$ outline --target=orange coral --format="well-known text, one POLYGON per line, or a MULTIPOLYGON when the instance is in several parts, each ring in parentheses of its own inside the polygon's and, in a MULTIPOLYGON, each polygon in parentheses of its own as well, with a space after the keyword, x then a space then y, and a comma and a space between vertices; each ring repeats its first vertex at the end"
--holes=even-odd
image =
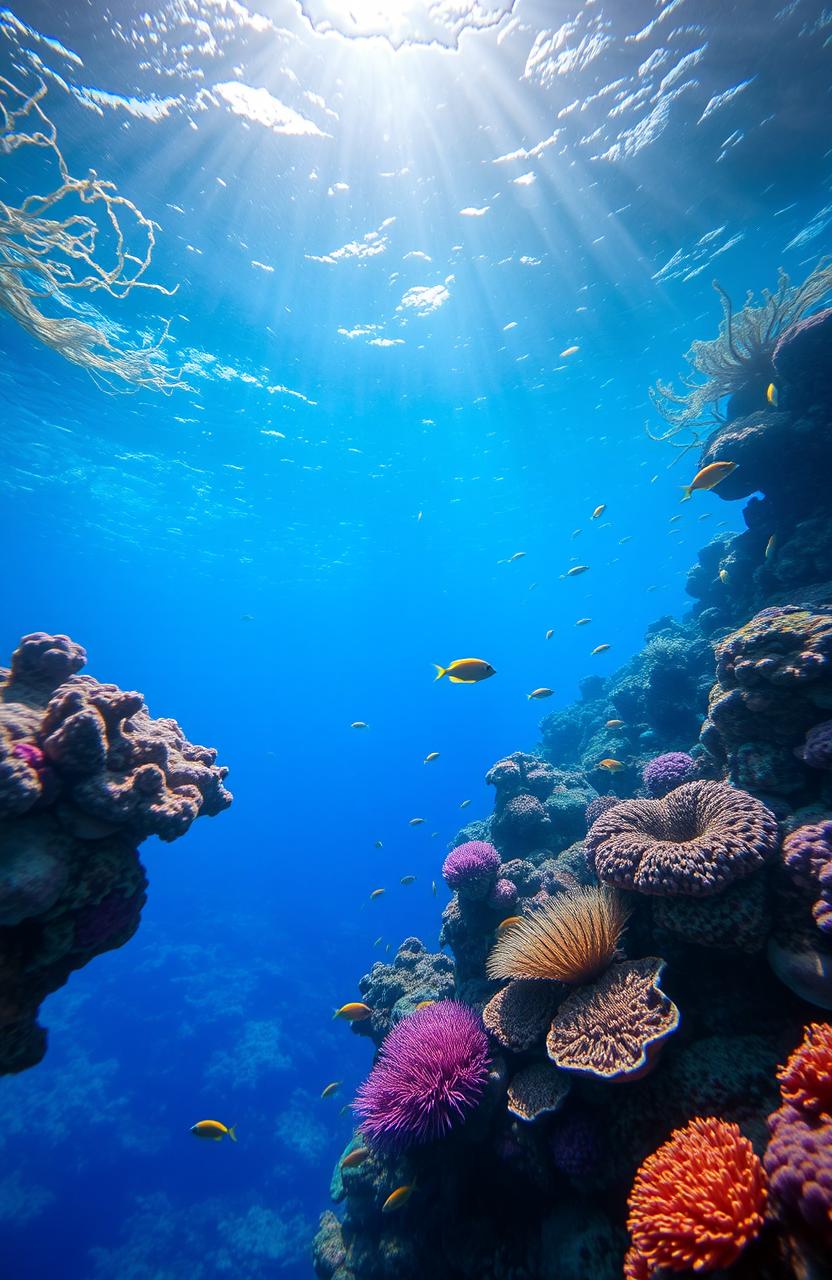
POLYGON ((668 1141, 644 1161, 636 1176, 630 1196, 628 1225, 632 1241, 625 1268, 626 1280, 645 1280, 661 1267, 674 1271, 711 1271, 731 1265, 749 1241, 756 1237, 762 1226, 767 1195, 764 1169, 750 1142, 743 1137, 737 1125, 712 1118, 694 1118, 686 1127, 674 1131, 668 1141))
POLYGON ((806 1027, 802 1043, 796 1048, 778 1074, 783 1101, 811 1115, 827 1114, 832 1116, 832 1025, 815 1023, 806 1027))

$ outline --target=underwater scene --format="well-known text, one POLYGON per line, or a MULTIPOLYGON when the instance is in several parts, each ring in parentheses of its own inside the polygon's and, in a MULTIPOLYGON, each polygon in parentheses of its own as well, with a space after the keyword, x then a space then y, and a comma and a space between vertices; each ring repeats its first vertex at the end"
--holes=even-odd
POLYGON ((13 1280, 824 1280, 832 1275, 832 9, 818 0, 15 0, 0 9, 0 1022, 0 1278, 13 1280))

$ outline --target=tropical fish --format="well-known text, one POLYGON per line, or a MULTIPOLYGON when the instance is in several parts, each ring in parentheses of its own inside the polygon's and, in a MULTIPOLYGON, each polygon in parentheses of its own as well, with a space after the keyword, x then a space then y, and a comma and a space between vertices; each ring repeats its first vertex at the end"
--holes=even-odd
POLYGON ((671 516, 669 522, 671 524, 675 523, 681 520, 682 516, 680 514, 676 514, 671 516))
POLYGON ((684 486, 684 494, 682 501, 690 500, 694 491, 704 490, 712 490, 737 468, 737 463, 722 461, 717 461, 707 465, 699 471, 689 485, 684 486))
POLYGON ((622 719, 609 719, 606 723, 605 727, 612 729, 623 727, 625 723, 622 719))
POLYGON ((593 649, 590 656, 594 656, 602 653, 610 649, 611 645, 608 643, 600 644, 593 649))
POLYGON ((447 674, 451 683, 475 683, 487 679, 495 674, 495 669, 484 660, 476 658, 465 658, 452 661, 446 669, 434 663, 437 673, 435 680, 439 680, 447 674))
POLYGON ((414 827, 423 824, 425 821, 425 819, 421 817, 414 817, 409 820, 408 825, 414 827))
POLYGON ((624 545, 628 543, 633 539, 633 535, 626 535, 620 539, 618 545, 624 545))
POLYGON ((351 723, 350 727, 354 729, 365 729, 369 728, 368 723, 363 721, 358 720, 351 723))
POLYGON ((436 897, 437 895, 437 886, 435 880, 432 880, 431 884, 433 896, 436 897))
POLYGON ((589 570, 589 566, 585 565, 577 565, 569 569, 564 576, 566 578, 571 578, 579 575, 589 570))
POLYGON ((383 848, 383 843, 381 840, 377 840, 376 842, 375 840, 375 849, 379 849, 383 848))
POLYGON ((192 1126, 190 1132, 199 1138, 216 1141, 220 1141, 227 1135, 232 1142, 237 1143, 236 1126, 227 1126, 217 1120, 202 1120, 192 1126))
POLYGON ((370 897, 370 901, 377 899, 385 893, 385 888, 377 888, 371 892, 370 897))
POLYGON ((373 946, 376 947, 380 945, 382 943, 383 939, 383 935, 381 935, 374 941, 373 946))
POLYGON ((417 514, 417 522, 421 522, 423 518, 423 512, 420 510, 417 514))
POLYGON ((367 1147, 355 1147, 344 1156, 340 1163, 341 1170, 357 1167, 364 1163, 369 1157, 371 1153, 367 1147))
POLYGON ((592 621, 592 619, 588 617, 584 617, 577 620, 575 624, 577 626, 582 626, 590 624, 592 621))
POLYGON ((417 878, 416 875, 410 874, 402 877, 399 883, 403 886, 408 886, 415 882, 417 878))
POLYGON ((777 539, 775 534, 772 534, 767 543, 764 554, 764 558, 767 560, 771 558, 776 548, 777 539))
POLYGON ((424 764, 434 761, 439 758, 440 752, 431 752, 425 757, 424 764))
POLYGON ((432 999, 425 999, 415 1004, 415 1010, 419 1010, 430 1006, 436 1003, 436 1001, 432 999))
POLYGON ((470 799, 466 799, 461 802, 459 806, 461 809, 468 807, 472 803, 470 799))
POLYGON ((511 555, 507 562, 511 563, 525 557, 526 553, 525 551, 519 551, 511 555))
POLYGON ((598 519, 605 511, 607 507, 607 504, 601 504, 595 508, 591 516, 591 519, 594 520, 598 519))
POLYGON ((779 398, 777 388, 773 382, 768 385, 766 392, 766 399, 769 404, 774 407, 778 407, 779 398))
POLYGON ((336 1094, 341 1087, 342 1081, 333 1081, 324 1087, 320 1095, 322 1100, 330 1097, 336 1094))
POLYGON ((522 921, 524 917, 517 915, 513 915, 501 920, 497 927, 498 931, 501 931, 511 927, 516 924, 522 921))
POLYGON ((406 1184, 397 1188, 388 1196, 383 1205, 381 1211, 385 1214, 396 1211, 405 1205, 410 1198, 415 1188, 415 1184, 406 1184))
POLYGON ((581 528, 576 528, 571 535, 571 539, 573 540, 582 533, 581 528))
POLYGON ((526 696, 529 701, 533 699, 537 700, 546 698, 553 695, 554 691, 550 688, 542 687, 535 690, 526 696))
POLYGON ((578 345, 572 345, 563 350, 560 354, 560 358, 567 358, 579 352, 580 348, 578 345))
POLYGON ((730 579, 728 571, 723 568, 719 570, 719 578, 723 585, 727 585, 730 579))
POLYGON ((548 630, 547 630, 545 638, 547 640, 551 639, 554 634, 554 629, 550 629, 548 630))
POLYGON ((362 1002, 351 1002, 343 1005, 333 1014, 333 1019, 341 1019, 352 1022, 358 1022, 368 1020, 372 1015, 372 1009, 366 1004, 362 1002))
POLYGON ((604 758, 599 763, 597 767, 609 772, 618 772, 623 770, 627 767, 623 763, 614 758, 604 758))

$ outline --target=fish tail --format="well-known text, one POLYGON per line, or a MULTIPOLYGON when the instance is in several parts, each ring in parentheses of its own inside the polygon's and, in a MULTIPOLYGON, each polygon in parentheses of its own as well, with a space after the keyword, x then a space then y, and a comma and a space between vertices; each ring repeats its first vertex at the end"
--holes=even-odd
POLYGON ((681 500, 683 502, 691 500, 693 491, 690 485, 683 486, 684 492, 683 496, 681 500))
POLYGON ((232 1142, 237 1143, 238 1140, 236 1134, 236 1125, 228 1128, 228 1135, 232 1142))
POLYGON ((447 669, 443 668, 438 664, 433 664, 437 672, 435 679, 437 681, 446 675, 447 669))

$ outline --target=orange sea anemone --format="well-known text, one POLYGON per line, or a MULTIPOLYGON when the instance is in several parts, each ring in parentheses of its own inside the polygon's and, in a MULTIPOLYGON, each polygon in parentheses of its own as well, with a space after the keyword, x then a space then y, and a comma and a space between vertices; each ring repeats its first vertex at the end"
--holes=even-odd
POLYGON ((708 1272, 730 1266, 763 1226, 767 1192, 763 1165, 737 1125, 714 1118, 694 1118, 686 1127, 674 1131, 669 1139, 641 1165, 630 1193, 628 1227, 633 1241, 625 1265, 626 1280, 645 1280, 657 1270, 708 1272))
POLYGON ((787 1062, 778 1072, 783 1101, 806 1113, 816 1116, 824 1113, 832 1117, 832 1025, 825 1023, 815 1023, 806 1027, 803 1040, 790 1056, 787 1062))

